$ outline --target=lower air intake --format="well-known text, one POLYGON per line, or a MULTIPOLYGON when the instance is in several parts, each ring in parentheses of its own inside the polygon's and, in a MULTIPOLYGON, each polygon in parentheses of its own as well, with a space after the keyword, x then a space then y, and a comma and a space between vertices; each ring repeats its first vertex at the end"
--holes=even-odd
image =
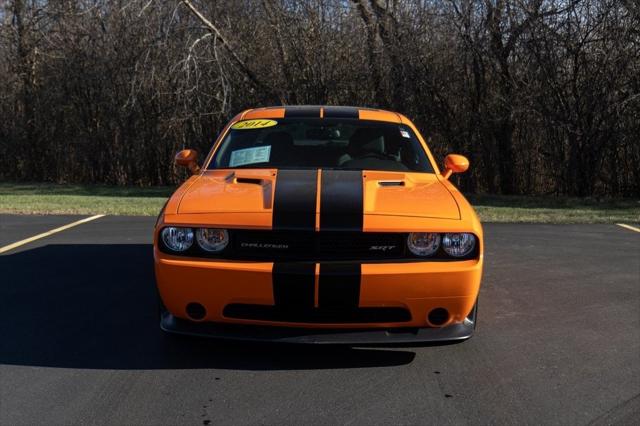
POLYGON ((224 308, 223 315, 228 318, 254 320, 278 322, 317 323, 337 324, 344 323, 390 323, 407 322, 411 320, 410 312, 403 308, 367 308, 345 309, 333 309, 319 308, 295 310, 278 308, 274 306, 266 305, 240 304, 229 304, 224 308))

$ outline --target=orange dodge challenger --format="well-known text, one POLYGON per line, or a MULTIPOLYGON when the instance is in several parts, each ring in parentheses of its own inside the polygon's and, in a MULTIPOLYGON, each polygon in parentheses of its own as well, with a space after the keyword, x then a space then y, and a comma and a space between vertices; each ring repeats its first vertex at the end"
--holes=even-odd
POLYGON ((176 163, 189 169, 193 175, 176 190, 161 212, 154 231, 155 272, 160 301, 160 327, 168 332, 232 339, 302 343, 386 344, 469 339, 475 328, 484 249, 482 227, 471 205, 448 179, 451 174, 468 169, 468 159, 458 155, 447 156, 441 173, 421 134, 405 116, 393 112, 364 108, 327 106, 288 106, 247 110, 230 120, 200 168, 195 150, 183 150, 176 155, 176 163))

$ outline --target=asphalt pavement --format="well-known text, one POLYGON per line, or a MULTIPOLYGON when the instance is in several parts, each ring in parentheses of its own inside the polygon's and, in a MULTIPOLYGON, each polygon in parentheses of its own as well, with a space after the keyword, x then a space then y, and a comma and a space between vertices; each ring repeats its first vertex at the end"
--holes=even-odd
MULTIPOLYGON (((551 424, 572 425, 636 424, 640 418, 640 233, 614 225, 485 225, 486 263, 479 305, 479 324, 475 336, 464 343, 421 347, 364 348, 225 343, 204 339, 165 336, 159 329, 154 294, 151 234, 155 218, 106 216, 27 244, 0 255, 0 425, 124 424, 131 425, 308 424, 551 424)), ((0 215, 0 247, 76 220, 82 217, 0 215)))

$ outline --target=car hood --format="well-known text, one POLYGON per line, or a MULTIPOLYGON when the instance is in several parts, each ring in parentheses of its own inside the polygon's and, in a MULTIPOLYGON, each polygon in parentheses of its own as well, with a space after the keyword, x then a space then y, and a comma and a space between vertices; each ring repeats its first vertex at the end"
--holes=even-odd
MULTIPOLYGON (((362 171, 362 209, 364 215, 404 216, 449 219, 460 219, 459 208, 454 198, 445 186, 440 182, 435 174, 425 173, 362 171)), ((207 171, 197 178, 184 193, 178 207, 178 214, 219 213, 267 213, 273 210, 275 189, 278 184, 278 171, 274 169, 240 169, 207 171)), ((318 180, 318 191, 322 190, 322 173, 318 180)), ((321 211, 322 207, 318 201, 316 208, 321 211)))

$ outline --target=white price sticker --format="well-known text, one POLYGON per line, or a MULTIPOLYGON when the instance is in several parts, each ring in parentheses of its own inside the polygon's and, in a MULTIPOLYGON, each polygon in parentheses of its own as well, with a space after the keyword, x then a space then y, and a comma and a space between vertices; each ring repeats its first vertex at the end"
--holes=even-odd
POLYGON ((249 148, 233 151, 230 158, 230 167, 236 167, 245 165, 250 164, 254 164, 268 162, 270 157, 271 145, 259 147, 249 148))

